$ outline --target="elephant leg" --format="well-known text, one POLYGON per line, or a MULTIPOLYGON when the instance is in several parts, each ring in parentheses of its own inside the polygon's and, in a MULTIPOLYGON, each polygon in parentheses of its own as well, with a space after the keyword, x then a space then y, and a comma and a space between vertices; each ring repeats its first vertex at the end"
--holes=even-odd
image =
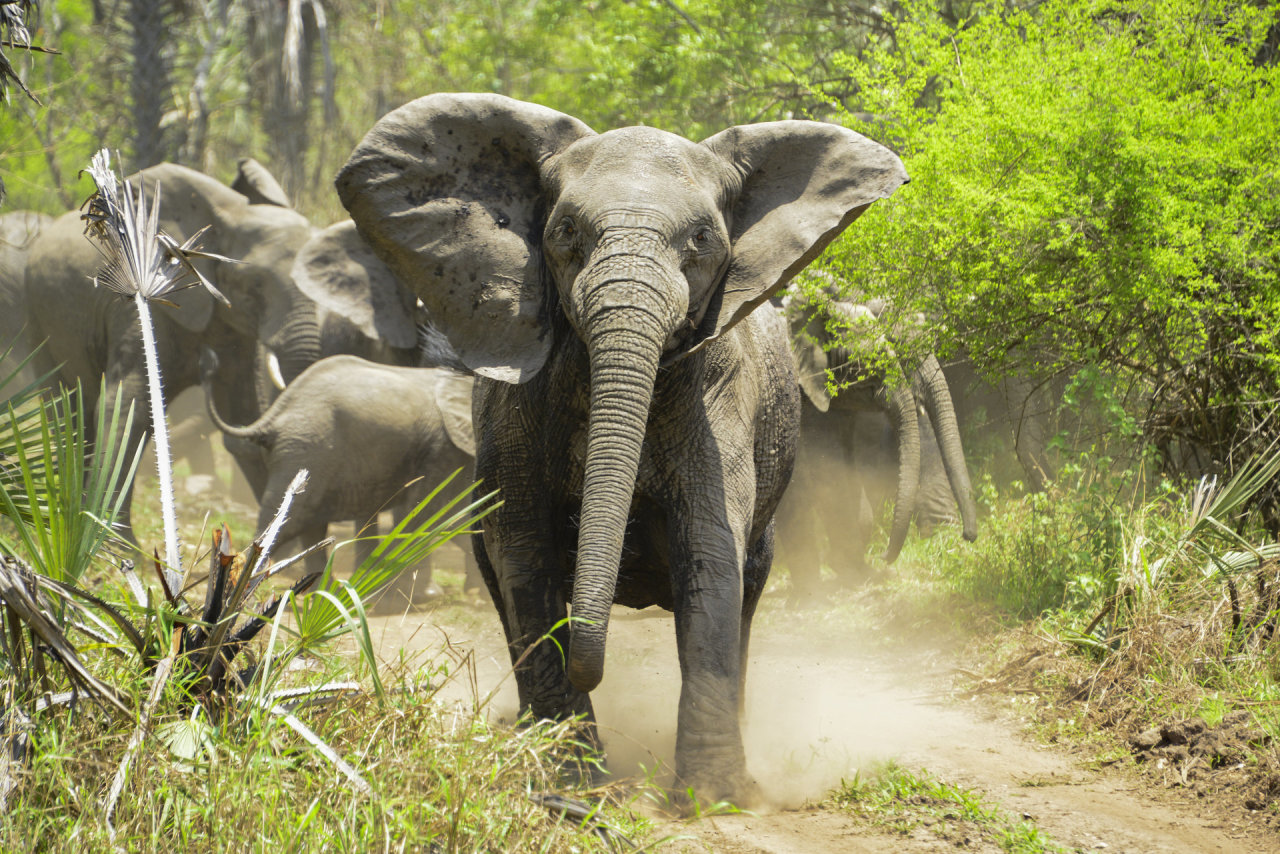
MULTIPOLYGON (((260 447, 246 440, 223 434, 223 446, 236 462, 237 466, 245 481, 249 486, 254 501, 261 503, 265 500, 263 497, 269 476, 265 454, 260 447)), ((242 494, 241 499, 247 498, 242 494)))
MULTIPOLYGON (((433 556, 428 553, 417 566, 407 570, 404 576, 407 582, 405 589, 408 600, 416 606, 440 599, 443 595, 443 591, 434 580, 434 569, 433 556)), ((424 496, 413 494, 397 502, 393 508, 393 515, 398 526, 420 502, 424 496)), ((470 548, 462 549, 465 555, 470 553, 470 548)))
MULTIPOLYGON (((392 579, 379 591, 374 593, 366 605, 373 613, 380 614, 405 613, 411 605, 415 568, 411 567, 405 569, 392 579)), ((353 574, 366 564, 381 541, 381 527, 377 513, 362 526, 358 520, 356 524, 356 539, 352 570, 353 574)))
POLYGON ((464 592, 471 594, 479 592, 485 583, 472 550, 467 548, 463 548, 464 572, 464 582, 463 586, 464 592))
MULTIPOLYGON (((282 560, 296 555, 322 541, 327 535, 327 523, 313 521, 316 515, 306 503, 305 492, 295 502, 281 524, 272 551, 273 560, 282 560)), ((264 487, 263 499, 258 511, 257 526, 257 536, 264 534, 278 515, 280 505, 292 479, 285 479, 276 474, 264 487)), ((295 582, 307 575, 313 573, 323 573, 328 563, 329 549, 317 549, 306 556, 300 564, 295 563, 283 571, 284 575, 295 582)))
POLYGON ((774 522, 770 521, 765 530, 748 551, 743 574, 743 595, 740 640, 739 715, 745 711, 746 683, 750 634, 753 618, 770 573, 774 551, 774 522))
MULTIPOLYGON (((323 523, 309 524, 298 529, 296 542, 303 548, 308 548, 323 540, 327 535, 327 524, 323 523)), ((304 557, 305 574, 324 573, 330 557, 331 549, 319 549, 304 557)))
POLYGON ((812 604, 819 598, 821 590, 821 559, 819 541, 822 534, 820 490, 816 490, 811 461, 805 449, 801 449, 792 482, 779 505, 776 516, 776 531, 780 543, 779 554, 790 575, 791 587, 788 602, 791 607, 804 607, 812 604))
POLYGON ((476 533, 471 535, 471 548, 470 552, 479 577, 488 593, 500 617, 505 637, 510 638, 511 634, 497 578, 492 565, 485 550, 483 533, 476 533))
POLYGON ((356 541, 354 545, 353 571, 359 569, 370 557, 380 541, 381 532, 378 514, 376 514, 361 526, 360 521, 356 521, 356 541))
MULTIPOLYGON (((382 613, 401 613, 413 606, 419 606, 439 599, 444 593, 433 581, 433 561, 431 555, 427 555, 415 566, 406 567, 392 580, 378 600, 378 610, 382 613)), ((405 499, 397 502, 392 512, 398 526, 418 502, 405 499)), ((362 554, 366 556, 380 543, 379 538, 360 543, 363 549, 357 552, 358 557, 362 554)), ((362 535, 377 537, 379 531, 366 529, 362 535)))
POLYGON ((747 773, 740 724, 743 624, 746 599, 738 556, 746 552, 745 533, 732 530, 725 515, 716 520, 705 518, 678 520, 672 543, 672 583, 678 651, 682 677, 676 748, 676 773, 679 789, 691 788, 700 799, 713 802, 726 798, 753 797, 755 785, 747 773))
MULTIPOLYGON (((574 688, 568 677, 564 655, 570 644, 567 602, 559 580, 562 574, 561 556, 549 545, 540 542, 544 534, 535 530, 520 531, 505 527, 485 525, 484 553, 491 564, 494 581, 489 587, 502 616, 522 710, 527 710, 536 719, 560 719, 580 715, 587 721, 586 741, 594 746, 599 745, 589 695, 574 688), (503 547, 500 543, 530 544, 521 548, 503 547)), ((512 507, 509 499, 503 510, 512 507)))
POLYGON ((832 525, 829 529, 831 550, 833 555, 831 565, 835 568, 838 584, 845 587, 854 587, 868 580, 872 572, 867 556, 870 544, 875 534, 875 513, 870 492, 865 482, 860 479, 852 484, 852 495, 844 502, 853 512, 847 513, 842 525, 832 525))

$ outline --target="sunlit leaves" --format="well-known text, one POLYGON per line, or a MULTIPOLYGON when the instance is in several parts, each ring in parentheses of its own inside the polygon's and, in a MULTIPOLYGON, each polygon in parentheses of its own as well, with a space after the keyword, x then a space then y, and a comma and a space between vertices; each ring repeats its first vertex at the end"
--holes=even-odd
POLYGON ((905 160, 913 182, 845 235, 830 265, 863 290, 888 296, 904 310, 922 310, 940 321, 933 328, 942 350, 971 356, 989 373, 1074 370, 1093 364, 1113 390, 1129 393, 1133 416, 1172 466, 1222 471, 1259 450, 1250 437, 1265 434, 1280 393, 1274 345, 1280 282, 1280 170, 1280 93, 1274 68, 1253 62, 1275 14, 1244 3, 1161 0, 1154 2, 1043 4, 1034 12, 988 12, 955 31, 925 4, 913 4, 897 32, 901 51, 845 63, 863 84, 861 108, 883 124, 847 123, 895 144, 905 160))

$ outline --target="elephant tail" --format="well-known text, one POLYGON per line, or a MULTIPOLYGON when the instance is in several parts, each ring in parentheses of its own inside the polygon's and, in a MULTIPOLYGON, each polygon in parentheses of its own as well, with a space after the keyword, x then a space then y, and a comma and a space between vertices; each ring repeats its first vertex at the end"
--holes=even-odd
POLYGON ((228 436, 248 441, 265 448, 270 448, 274 438, 270 431, 261 426, 266 423, 267 414, 253 424, 242 427, 237 427, 226 423, 218 413, 214 398, 213 385, 218 369, 218 357, 210 348, 203 348, 200 362, 202 387, 205 395, 207 412, 211 420, 218 429, 228 436))

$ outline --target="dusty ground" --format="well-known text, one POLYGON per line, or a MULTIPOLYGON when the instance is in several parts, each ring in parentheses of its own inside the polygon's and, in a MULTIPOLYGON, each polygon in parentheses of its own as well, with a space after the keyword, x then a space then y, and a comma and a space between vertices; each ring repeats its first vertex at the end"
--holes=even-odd
MULTIPOLYGON (((1132 773, 1089 769, 1080 758, 1041 746, 1023 735, 1016 701, 959 701, 949 689, 954 664, 946 651, 926 646, 908 653, 859 642, 856 627, 832 630, 829 622, 782 615, 782 597, 766 597, 751 653, 746 732, 748 761, 773 806, 754 815, 730 815, 664 824, 665 832, 689 835, 675 849, 743 854, 791 854, 795 852, 919 852, 999 849, 960 833, 945 839, 924 826, 907 834, 869 827, 865 820, 819 802, 844 779, 889 760, 982 793, 987 802, 1030 820, 1064 849, 1118 852, 1280 852, 1280 840, 1209 815, 1199 805, 1150 788, 1132 773)), ((672 621, 665 612, 618 610, 612 620, 605 680, 594 696, 612 772, 621 776, 651 772, 662 781, 672 759, 679 680, 672 621)), ((398 660, 401 650, 439 651, 446 636, 457 654, 473 653, 476 668, 451 682, 442 694, 464 704, 492 695, 490 713, 509 720, 515 715, 516 697, 498 622, 486 600, 467 607, 453 602, 427 612, 375 619, 383 657, 398 660)))

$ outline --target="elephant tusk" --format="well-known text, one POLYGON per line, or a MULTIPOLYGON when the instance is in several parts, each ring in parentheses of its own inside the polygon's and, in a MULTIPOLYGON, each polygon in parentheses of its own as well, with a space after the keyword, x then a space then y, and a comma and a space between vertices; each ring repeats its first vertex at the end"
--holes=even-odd
POLYGON ((267 370, 272 383, 277 390, 285 390, 286 383, 283 377, 277 355, 273 351, 268 351, 267 358, 267 370))

